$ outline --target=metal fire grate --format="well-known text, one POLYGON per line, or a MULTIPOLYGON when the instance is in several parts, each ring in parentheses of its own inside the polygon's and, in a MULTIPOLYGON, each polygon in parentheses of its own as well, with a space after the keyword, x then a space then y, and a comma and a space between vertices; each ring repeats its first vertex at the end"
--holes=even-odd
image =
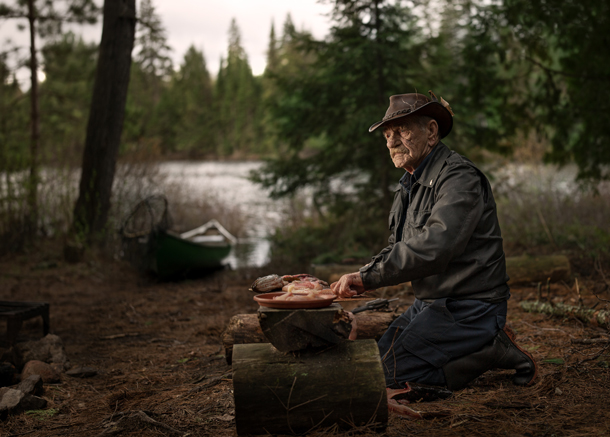
POLYGON ((17 336, 22 326, 22 322, 40 315, 43 320, 43 334, 46 336, 49 332, 50 325, 49 312, 49 304, 44 302, 22 302, 0 301, 0 319, 7 319, 7 340, 10 347, 16 342, 17 336))

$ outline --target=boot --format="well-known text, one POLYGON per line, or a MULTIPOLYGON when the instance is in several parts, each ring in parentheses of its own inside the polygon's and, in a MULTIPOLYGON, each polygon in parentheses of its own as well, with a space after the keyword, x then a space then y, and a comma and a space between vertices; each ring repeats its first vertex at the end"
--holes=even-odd
POLYGON ((497 363, 495 367, 502 369, 515 369, 516 373, 513 377, 513 384, 523 386, 529 386, 533 384, 537 376, 537 366, 531 354, 518 346, 515 340, 517 336, 512 329, 507 324, 500 333, 504 343, 508 346, 505 354, 497 363))
POLYGON ((493 341, 478 351, 451 361, 442 367, 448 387, 451 391, 463 389, 473 380, 485 372, 494 368, 509 369, 515 369, 516 373, 513 378, 513 383, 517 385, 531 385, 537 375, 537 366, 531 355, 522 349, 514 343, 515 334, 507 325, 503 330, 499 331, 493 341))

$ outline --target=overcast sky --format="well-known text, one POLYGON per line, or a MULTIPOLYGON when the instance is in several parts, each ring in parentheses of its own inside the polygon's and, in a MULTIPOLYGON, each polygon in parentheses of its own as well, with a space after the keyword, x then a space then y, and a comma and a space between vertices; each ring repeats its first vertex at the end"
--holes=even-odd
MULTIPOLYGON (((235 18, 242 35, 242 43, 248 56, 254 74, 261 74, 265 67, 266 51, 269 40, 269 33, 272 19, 276 27, 276 34, 280 33, 287 14, 290 13, 296 28, 310 31, 316 38, 322 38, 328 33, 329 21, 325 14, 331 10, 329 4, 320 4, 314 0, 153 0, 153 4, 167 32, 168 43, 172 47, 175 69, 179 66, 185 52, 191 44, 203 51, 210 73, 215 76, 218 72, 220 56, 226 56, 228 31, 231 19, 235 18)), ((0 21, 0 41, 3 47, 7 37, 20 44, 26 45, 28 41, 27 31, 17 31, 17 20, 0 21)), ((75 31, 81 33, 86 40, 99 42, 101 38, 101 24, 93 27, 74 27, 75 31)), ((102 0, 96 0, 101 6, 102 0)))

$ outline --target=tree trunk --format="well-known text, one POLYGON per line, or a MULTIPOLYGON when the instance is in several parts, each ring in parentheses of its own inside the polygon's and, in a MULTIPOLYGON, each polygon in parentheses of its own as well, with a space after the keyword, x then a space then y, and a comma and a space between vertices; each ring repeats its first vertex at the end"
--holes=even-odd
POLYGON ((295 354, 283 354, 269 344, 252 344, 236 345, 233 363, 233 380, 237 435, 252 434, 304 434, 325 429, 336 424, 346 429, 367 426, 373 432, 385 428, 388 418, 387 398, 383 371, 376 342, 370 339, 344 342, 321 353, 310 352, 295 354))
POLYGON ((26 220, 30 235, 34 235, 38 222, 38 214, 37 193, 39 181, 39 140, 40 136, 37 68, 38 68, 36 49, 36 14, 34 6, 34 0, 28 0, 28 16, 30 35, 30 68, 31 78, 30 101, 31 105, 30 116, 30 162, 29 177, 27 193, 28 214, 26 220))
POLYGON ((131 57, 135 37, 136 7, 135 0, 105 0, 103 10, 103 27, 94 87, 86 137, 78 199, 75 206, 71 235, 71 240, 91 242, 95 240, 101 240, 109 213, 112 188, 124 117, 128 86, 130 77, 131 57))

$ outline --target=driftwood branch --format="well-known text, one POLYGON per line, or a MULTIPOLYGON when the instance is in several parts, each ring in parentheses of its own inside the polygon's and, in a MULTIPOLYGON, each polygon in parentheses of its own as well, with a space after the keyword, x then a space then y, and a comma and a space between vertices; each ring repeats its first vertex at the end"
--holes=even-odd
POLYGON ((606 328, 610 328, 610 311, 602 310, 596 310, 568 305, 560 303, 553 304, 548 302, 532 301, 524 301, 519 304, 525 311, 542 313, 554 316, 567 317, 574 317, 582 322, 606 328))

